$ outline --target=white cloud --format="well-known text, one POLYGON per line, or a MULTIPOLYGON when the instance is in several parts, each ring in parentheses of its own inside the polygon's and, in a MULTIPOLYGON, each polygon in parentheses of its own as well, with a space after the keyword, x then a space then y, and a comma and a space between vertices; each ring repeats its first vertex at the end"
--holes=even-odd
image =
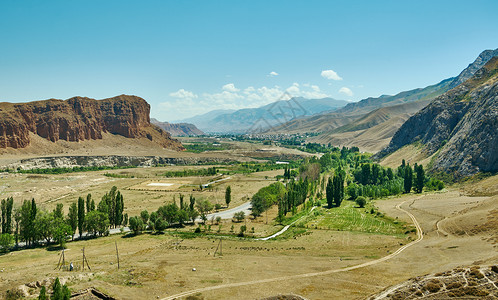
POLYGON ((306 84, 300 84, 296 82, 286 89, 277 85, 273 86, 264 86, 258 87, 250 86, 240 89, 235 87, 233 83, 226 84, 218 92, 210 93, 204 93, 197 95, 192 92, 181 89, 168 95, 174 98, 164 102, 159 105, 160 114, 164 121, 172 121, 204 113, 211 110, 220 109, 237 109, 258 107, 280 100, 288 100, 292 97, 303 97, 313 99, 324 98, 330 96, 322 92, 318 85, 306 84))
POLYGON ((225 91, 232 92, 237 92, 241 90, 239 89, 237 89, 233 83, 229 83, 225 85, 221 88, 225 91))
POLYGON ((343 87, 339 89, 339 93, 342 93, 350 97, 354 95, 353 94, 352 90, 346 87, 343 87))
POLYGON ((250 86, 245 89, 244 90, 244 94, 249 94, 255 91, 255 88, 252 86, 250 86))
POLYGON ((277 72, 273 71, 271 72, 270 72, 268 76, 270 77, 274 77, 279 75, 277 72))
POLYGON ((321 72, 321 76, 327 79, 332 80, 342 80, 342 79, 335 71, 331 70, 325 70, 321 72))
POLYGON ((192 92, 188 91, 184 89, 179 89, 178 91, 170 93, 169 96, 176 98, 183 99, 193 99, 198 97, 197 95, 192 92))

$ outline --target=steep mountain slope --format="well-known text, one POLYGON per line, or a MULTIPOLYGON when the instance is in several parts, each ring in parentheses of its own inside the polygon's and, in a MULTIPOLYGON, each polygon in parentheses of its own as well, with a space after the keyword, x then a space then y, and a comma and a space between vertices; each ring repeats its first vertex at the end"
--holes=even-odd
POLYGON ((475 73, 477 71, 483 67, 490 59, 498 55, 498 48, 494 50, 486 50, 480 53, 480 54, 473 63, 469 64, 469 66, 460 73, 451 83, 449 87, 451 89, 459 85, 472 77, 475 73))
POLYGON ((388 147, 380 152, 376 157, 382 157, 394 152, 404 146, 415 143, 422 143, 428 155, 436 153, 431 168, 435 171, 453 172, 457 176, 466 176, 474 174, 480 171, 487 172, 494 172, 498 170, 498 57, 494 57, 480 69, 467 81, 437 98, 403 124, 393 137, 388 147))
POLYGON ((349 102, 342 100, 338 100, 330 98, 316 99, 293 98, 289 100, 281 100, 256 108, 241 109, 233 112, 218 114, 211 118, 206 118, 202 120, 187 119, 192 123, 205 132, 230 133, 243 133, 254 130, 257 124, 261 124, 266 127, 284 123, 297 117, 308 116, 321 112, 335 110, 346 105, 349 102))
POLYGON ((60 140, 75 142, 90 140, 102 139, 104 133, 116 134, 128 138, 146 138, 166 148, 182 150, 182 145, 177 140, 173 140, 168 133, 151 124, 149 119, 150 105, 143 99, 136 96, 121 95, 116 97, 100 100, 81 97, 74 97, 67 100, 60 100, 54 99, 24 103, 0 103, 0 148, 23 148, 29 145, 31 141, 30 132, 54 143, 60 140))
POLYGON ((369 98, 353 103, 349 103, 344 107, 330 113, 325 113, 297 119, 291 121, 274 127, 267 131, 269 133, 297 133, 330 131, 358 120, 366 114, 376 109, 400 104, 418 101, 423 101, 432 99, 448 90, 448 86, 454 78, 450 78, 439 83, 438 84, 399 93, 393 96, 383 96, 376 98, 369 98))
POLYGON ((211 110, 206 113, 194 116, 189 118, 177 120, 172 121, 172 123, 188 123, 193 124, 198 128, 204 128, 209 127, 209 125, 212 119, 216 118, 218 116, 225 114, 229 114, 236 111, 237 110, 211 110))
POLYGON ((430 100, 411 102, 377 109, 367 114, 353 122, 310 138, 307 140, 310 142, 315 142, 323 144, 332 144, 336 146, 348 146, 346 147, 357 146, 360 150, 370 152, 376 152, 386 147, 394 134, 399 128, 408 118, 427 105, 430 100))
POLYGON ((152 118, 151 119, 151 123, 157 126, 170 134, 170 135, 175 136, 191 136, 204 135, 204 132, 203 132, 197 128, 194 124, 184 123, 175 123, 161 122, 156 119, 152 118))

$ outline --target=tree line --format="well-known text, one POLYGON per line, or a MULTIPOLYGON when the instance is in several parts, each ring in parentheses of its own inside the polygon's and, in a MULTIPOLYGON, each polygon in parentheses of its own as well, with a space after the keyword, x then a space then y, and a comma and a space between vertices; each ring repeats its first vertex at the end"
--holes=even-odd
MULTIPOLYGON (((133 234, 139 234, 144 231, 147 230, 159 233, 163 232, 166 228, 176 226, 182 227, 186 224, 195 224, 196 220, 199 216, 204 224, 207 222, 207 215, 216 207, 208 199, 196 199, 192 194, 189 196, 188 203, 184 194, 179 194, 179 206, 174 200, 172 203, 163 205, 156 210, 150 213, 146 210, 141 211, 140 215, 129 217, 129 226, 133 234)), ((228 207, 231 201, 231 187, 227 185, 225 192, 225 199, 226 207, 228 207)))
POLYGON ((63 247, 68 237, 73 238, 78 229, 80 239, 86 230, 89 235, 95 236, 108 234, 109 228, 123 225, 126 226, 128 219, 127 214, 123 214, 124 206, 124 201, 123 196, 114 185, 111 190, 104 195, 97 206, 89 193, 86 197, 86 202, 83 197, 79 197, 77 201, 72 203, 66 216, 64 214, 63 204, 58 203, 52 211, 48 211, 38 208, 35 199, 23 201, 20 207, 13 209, 13 197, 2 200, 2 234, 0 237, 0 247, 3 251, 7 251, 14 244, 19 247, 19 242, 24 242, 27 247, 31 247, 43 244, 48 245, 54 242, 63 247))

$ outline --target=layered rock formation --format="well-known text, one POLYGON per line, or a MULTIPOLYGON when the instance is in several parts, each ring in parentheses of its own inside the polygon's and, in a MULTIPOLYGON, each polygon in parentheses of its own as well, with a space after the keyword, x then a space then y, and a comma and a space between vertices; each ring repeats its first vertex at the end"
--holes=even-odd
POLYGON ((130 138, 136 138, 145 137, 156 142, 164 147, 179 150, 184 149, 178 141, 171 139, 169 134, 150 124, 149 114, 151 106, 143 99, 136 96, 121 95, 116 97, 101 100, 97 100, 83 97, 74 97, 67 100, 60 100, 54 99, 24 103, 0 103, 0 148, 10 147, 15 148, 24 148, 30 144, 29 131, 55 143, 57 140, 75 141, 102 139, 102 133, 108 132, 130 138))
POLYGON ((157 126, 167 132, 173 136, 193 136, 204 135, 205 133, 198 129, 194 124, 186 123, 175 123, 161 122, 153 118, 152 117, 151 122, 151 123, 157 126))
POLYGON ((406 121, 396 133, 387 147, 379 153, 379 157, 389 154, 406 145, 416 142, 423 143, 426 152, 431 155, 439 151, 433 160, 432 169, 436 171, 452 172, 457 176, 466 176, 481 172, 498 172, 498 57, 493 57, 484 67, 479 70, 467 81, 437 98, 419 112, 406 121))

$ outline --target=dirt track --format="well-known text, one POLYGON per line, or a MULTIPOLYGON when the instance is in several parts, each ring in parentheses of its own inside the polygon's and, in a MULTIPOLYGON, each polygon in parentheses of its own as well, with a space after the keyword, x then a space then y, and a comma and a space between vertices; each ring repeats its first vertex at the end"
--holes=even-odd
MULTIPOLYGON (((335 269, 319 272, 301 274, 285 276, 273 278, 258 280, 226 284, 202 288, 188 291, 160 299, 162 300, 171 300, 176 299, 194 294, 215 290, 258 284, 264 284, 277 281, 290 280, 311 277, 349 271, 381 263, 395 257, 408 248, 422 241, 423 237, 423 232, 421 227, 414 215, 400 207, 409 200, 405 200, 404 202, 396 205, 396 209, 400 210, 408 215, 417 229, 417 239, 401 247, 391 254, 383 257, 379 259, 353 266, 340 269, 335 269)), ((421 196, 416 199, 418 199, 425 196, 421 196)))

